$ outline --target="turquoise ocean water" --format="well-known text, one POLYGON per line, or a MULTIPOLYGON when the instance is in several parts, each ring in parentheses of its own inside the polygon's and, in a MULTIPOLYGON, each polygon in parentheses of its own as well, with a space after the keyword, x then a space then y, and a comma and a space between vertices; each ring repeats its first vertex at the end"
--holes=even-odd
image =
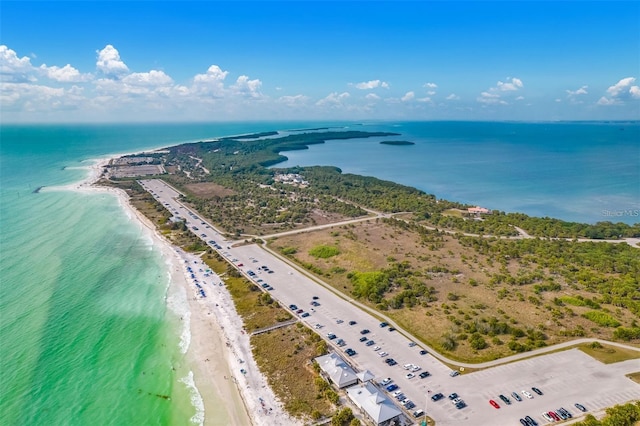
MULTIPOLYGON (((136 222, 129 218, 112 194, 59 191, 32 192, 37 188, 64 185, 84 179, 89 159, 232 134, 328 125, 324 123, 236 123, 224 124, 64 126, 2 126, 0 130, 0 392, 0 425, 185 425, 196 412, 189 399, 189 389, 180 381, 189 370, 179 349, 178 321, 164 303, 168 284, 167 265, 136 222)), ((610 220, 631 223, 640 221, 629 212, 640 207, 640 127, 638 123, 538 124, 510 123, 379 123, 347 126, 365 130, 391 130, 404 134, 398 138, 417 142, 412 146, 381 146, 378 139, 334 141, 305 150, 286 153, 290 160, 283 165, 337 165, 347 172, 371 175, 414 186, 443 198, 478 204, 491 208, 591 222, 610 220), (604 211, 624 213, 606 217, 604 211)))

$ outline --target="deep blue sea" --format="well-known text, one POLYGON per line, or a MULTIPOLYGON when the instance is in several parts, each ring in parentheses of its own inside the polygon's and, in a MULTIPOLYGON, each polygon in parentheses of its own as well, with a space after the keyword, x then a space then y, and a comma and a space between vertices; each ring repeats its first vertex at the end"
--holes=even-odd
MULTIPOLYGON (((0 126, 0 425, 143 425, 188 425, 194 413, 186 386, 180 381, 189 370, 178 347, 180 331, 176 319, 164 302, 168 284, 167 267, 157 248, 110 194, 63 191, 32 192, 37 188, 65 185, 85 178, 90 159, 230 135, 272 130, 341 125, 337 123, 256 123, 153 125, 78 125, 0 126)), ((587 222, 608 220, 632 223, 640 221, 632 212, 640 210, 640 123, 523 123, 409 122, 393 123, 341 124, 351 129, 396 131, 402 135, 386 139, 415 141, 415 146, 380 145, 381 138, 330 141, 303 151, 287 152, 288 162, 277 165, 336 165, 346 172, 374 176, 410 185, 444 198, 501 210, 587 222)))

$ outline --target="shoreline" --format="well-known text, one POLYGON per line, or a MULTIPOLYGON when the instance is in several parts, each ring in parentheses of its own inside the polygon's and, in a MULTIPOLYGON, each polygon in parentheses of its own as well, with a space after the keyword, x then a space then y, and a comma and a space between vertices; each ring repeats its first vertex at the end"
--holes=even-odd
MULTIPOLYGON (((286 413, 268 385, 266 378, 259 370, 252 356, 249 337, 241 328, 242 320, 238 315, 230 295, 224 286, 217 286, 217 304, 212 297, 215 292, 208 288, 208 297, 204 299, 196 298, 195 287, 189 283, 190 274, 186 268, 188 264, 206 267, 197 255, 188 253, 173 245, 162 236, 151 222, 129 203, 129 195, 119 189, 94 185, 101 176, 105 165, 123 154, 90 160, 94 164, 85 167, 90 173, 84 180, 67 185, 44 187, 41 191, 70 191, 90 193, 108 193, 113 195, 128 216, 142 228, 160 251, 170 277, 165 300, 167 308, 184 325, 180 331, 180 350, 187 364, 188 376, 176 378, 187 387, 195 412, 189 423, 204 425, 228 424, 233 425, 293 425, 301 423, 286 413), (185 311, 178 311, 171 303, 179 305, 185 311), (248 373, 240 373, 241 368, 248 373)), ((220 277, 213 275, 215 282, 221 282, 220 277)), ((212 281, 211 275, 207 280, 212 281)))

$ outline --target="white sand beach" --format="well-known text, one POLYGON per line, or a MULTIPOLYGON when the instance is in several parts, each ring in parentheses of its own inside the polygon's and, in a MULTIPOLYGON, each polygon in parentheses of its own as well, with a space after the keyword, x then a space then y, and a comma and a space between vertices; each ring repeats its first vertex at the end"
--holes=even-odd
POLYGON ((111 158, 98 159, 88 168, 89 176, 82 182, 61 187, 50 187, 45 190, 66 190, 113 193, 118 199, 120 204, 130 216, 138 222, 160 250, 170 270, 171 282, 168 294, 180 295, 187 303, 182 307, 188 309, 181 319, 187 324, 181 343, 193 375, 193 382, 198 393, 193 399, 197 410, 196 416, 191 419, 192 423, 208 425, 295 425, 301 423, 286 413, 268 385, 266 378, 259 370, 252 356, 249 337, 242 329, 242 320, 237 313, 230 295, 218 276, 211 274, 205 277, 207 267, 197 255, 186 253, 163 238, 152 223, 129 204, 128 196, 124 191, 94 185, 111 158), (208 296, 204 298, 196 295, 197 288, 188 269, 189 265, 208 296))

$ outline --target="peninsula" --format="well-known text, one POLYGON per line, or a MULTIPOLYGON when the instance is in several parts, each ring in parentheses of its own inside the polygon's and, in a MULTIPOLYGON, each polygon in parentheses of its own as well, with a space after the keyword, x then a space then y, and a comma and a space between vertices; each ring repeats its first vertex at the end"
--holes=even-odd
MULTIPOLYGON (((189 251, 200 253, 207 266, 220 276, 225 275, 224 282, 251 338, 254 359, 287 412, 298 418, 315 420, 344 412, 337 406, 338 390, 319 383, 317 370, 303 368, 315 357, 341 348, 318 334, 339 329, 346 337, 349 333, 341 323, 323 317, 319 310, 338 309, 340 322, 353 315, 353 325, 382 318, 434 356, 429 359, 450 369, 465 366, 464 373, 521 357, 550 350, 579 338, 595 339, 605 352, 613 351, 622 359, 639 358, 640 330, 637 321, 640 311, 637 277, 631 272, 640 268, 636 239, 640 236, 640 227, 604 222, 593 225, 572 223, 484 209, 479 213, 472 206, 440 199, 417 189, 370 177, 346 174, 334 167, 300 167, 281 169, 274 167, 286 158, 280 153, 329 140, 398 135, 386 133, 306 131, 279 137, 269 132, 179 145, 145 156, 164 170, 163 174, 149 174, 143 188, 138 180, 119 175, 115 164, 106 167, 106 184, 123 189, 167 239, 189 251), (346 314, 341 301, 350 300, 358 313, 346 314), (298 293, 309 295, 309 300, 290 299, 298 293)), ((401 347, 385 330, 371 346, 394 340, 389 349, 401 347)), ((367 369, 366 347, 358 348, 359 358, 351 360, 367 369)), ((592 356, 599 357, 597 346, 588 350, 586 343, 575 343, 592 356)))

